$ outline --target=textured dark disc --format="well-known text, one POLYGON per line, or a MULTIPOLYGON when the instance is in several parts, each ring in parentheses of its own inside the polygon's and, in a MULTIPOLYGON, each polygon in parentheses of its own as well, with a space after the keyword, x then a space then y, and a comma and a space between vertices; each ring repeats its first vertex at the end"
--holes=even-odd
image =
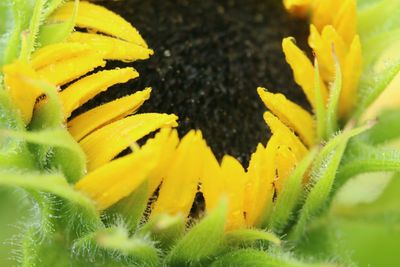
MULTIPOLYGON (((182 136, 190 129, 201 129, 208 143, 219 157, 226 153, 234 156, 246 164, 258 142, 266 143, 270 134, 262 116, 265 109, 256 92, 257 86, 267 87, 271 91, 284 93, 291 99, 304 106, 307 105, 303 94, 293 81, 292 73, 284 58, 281 46, 282 37, 294 36, 303 48, 307 34, 307 24, 303 21, 293 20, 283 9, 281 0, 181 1, 144 0, 140 1, 97 1, 101 4, 116 12, 132 23, 140 32, 151 48, 155 50, 155 55, 149 60, 130 64, 138 70, 142 77, 121 86, 115 86, 89 103, 86 108, 96 105, 149 86, 153 88, 151 99, 141 108, 139 112, 159 112, 174 113, 179 116, 179 131, 182 136)), ((124 64, 111 62, 111 66, 123 66, 124 64)))

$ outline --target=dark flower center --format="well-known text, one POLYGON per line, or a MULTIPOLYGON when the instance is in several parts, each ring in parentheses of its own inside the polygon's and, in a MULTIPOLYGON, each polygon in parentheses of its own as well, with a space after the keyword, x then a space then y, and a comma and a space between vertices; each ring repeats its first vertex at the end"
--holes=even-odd
POLYGON ((178 129, 182 135, 190 129, 201 129, 208 143, 219 157, 227 153, 236 157, 244 163, 248 161, 250 153, 254 150, 258 142, 266 143, 270 135, 262 116, 265 109, 256 92, 256 86, 266 87, 274 92, 279 91, 298 103, 305 105, 305 99, 299 88, 294 84, 290 68, 286 63, 281 48, 281 38, 294 35, 300 44, 304 44, 307 33, 306 23, 292 19, 284 10, 280 0, 181 1, 131 1, 99 1, 104 5, 116 12, 132 23, 140 32, 151 48, 155 49, 155 55, 149 60, 132 64, 140 72, 140 78, 107 93, 107 97, 114 98, 148 86, 153 88, 151 99, 141 108, 140 112, 159 112, 174 113, 178 115, 180 125, 178 129))

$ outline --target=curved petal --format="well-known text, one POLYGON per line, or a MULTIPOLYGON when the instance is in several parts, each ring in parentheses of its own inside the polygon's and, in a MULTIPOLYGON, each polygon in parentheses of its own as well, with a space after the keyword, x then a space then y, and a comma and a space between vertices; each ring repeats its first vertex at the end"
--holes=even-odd
POLYGON ((60 61, 83 54, 88 52, 90 48, 88 45, 77 43, 58 43, 45 46, 36 50, 32 56, 31 65, 32 63, 33 68, 38 69, 42 68, 55 62, 60 61))
POLYGON ((86 54, 66 59, 61 61, 55 62, 51 64, 37 70, 38 75, 43 79, 55 85, 60 86, 65 84, 76 79, 93 70, 97 67, 104 67, 106 63, 100 54, 93 52, 89 52, 86 54))
MULTIPOLYGON (((314 77, 314 68, 310 61, 304 53, 293 43, 292 38, 285 38, 282 43, 283 50, 286 58, 286 60, 291 67, 293 72, 295 81, 303 90, 307 98, 311 105, 315 108, 314 77)), ((325 84, 321 81, 320 87, 323 99, 326 101, 328 93, 325 84)))
POLYGON ((6 90, 9 92, 13 102, 20 111, 24 122, 27 124, 31 121, 32 116, 34 107, 37 99, 43 92, 40 88, 35 87, 33 84, 28 81, 30 79, 37 80, 38 76, 29 64, 18 61, 14 62, 14 63, 4 66, 3 71, 4 75, 4 79, 6 90))
MULTIPOLYGON (((128 22, 125 19, 101 6, 84 1, 79 3, 78 13, 76 20, 76 24, 78 27, 85 28, 110 35, 142 46, 147 47, 146 43, 135 28, 128 22)), ((68 2, 54 12, 48 20, 55 21, 67 21, 71 16, 73 12, 74 4, 73 2, 68 2)))
POLYGON ((196 194, 199 180, 203 166, 204 144, 201 132, 192 130, 184 136, 179 144, 168 175, 164 178, 160 189, 158 198, 154 204, 151 217, 161 213, 165 213, 173 215, 177 214, 181 214, 186 217, 189 213, 196 194))
POLYGON ((99 93, 106 90, 111 86, 120 83, 124 83, 139 76, 138 72, 130 67, 125 68, 101 71, 91 75, 85 77, 75 82, 69 86, 60 93, 61 100, 63 104, 64 110, 65 118, 68 118, 72 112, 74 110, 82 105, 99 93))
POLYGON ((269 112, 264 112, 264 119, 267 123, 271 129, 272 133, 279 138, 280 144, 288 146, 291 149, 298 159, 302 159, 306 154, 308 150, 306 148, 300 140, 287 126, 282 123, 279 119, 269 112))
POLYGON ((145 90, 137 92, 131 95, 123 97, 90 110, 74 118, 68 122, 68 130, 75 140, 79 141, 86 136, 95 130, 109 123, 120 119, 130 114, 135 113, 140 106, 148 99, 149 99, 151 90, 150 88, 146 88, 145 90))
POLYGON ((178 118, 174 115, 151 113, 145 113, 131 116, 117 121, 107 125, 95 131, 83 139, 79 142, 87 157, 88 162, 87 166, 89 171, 93 170, 103 165, 111 160, 131 144, 135 142, 144 136, 160 128, 167 127, 173 127, 177 126, 176 119, 178 118))
POLYGON ((75 186, 78 190, 85 192, 88 196, 95 200, 100 210, 105 209, 127 196, 134 191, 148 178, 151 171, 156 165, 160 156, 160 138, 156 137, 154 139, 150 139, 145 145, 138 150, 128 155, 113 161, 91 172, 80 180, 78 182, 75 186))
POLYGON ((150 55, 153 55, 153 50, 147 48, 136 44, 125 41, 115 38, 93 33, 73 32, 69 37, 69 41, 81 43, 90 46, 94 50, 102 54, 104 59, 111 60, 132 61, 139 60, 148 59, 150 55))
POLYGON ((275 94, 265 91, 264 88, 259 87, 257 90, 260 97, 264 103, 267 108, 272 112, 284 123, 295 131, 301 137, 305 144, 309 146, 313 145, 315 142, 316 133, 315 132, 315 123, 312 115, 305 110, 303 108, 287 99, 284 95, 280 94, 275 94))

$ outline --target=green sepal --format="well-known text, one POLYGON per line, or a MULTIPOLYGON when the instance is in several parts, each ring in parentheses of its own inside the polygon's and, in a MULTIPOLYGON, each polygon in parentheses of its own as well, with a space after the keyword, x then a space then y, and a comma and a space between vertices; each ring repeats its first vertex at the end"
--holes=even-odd
POLYGON ((228 245, 233 246, 245 244, 260 240, 267 241, 275 245, 279 245, 281 244, 281 240, 273 233, 258 229, 236 229, 238 230, 234 230, 227 232, 225 237, 228 245))
POLYGON ((66 1, 64 0, 47 0, 46 9, 45 7, 44 13, 44 17, 46 18, 50 15, 59 7, 66 1))
POLYGON ((106 219, 112 223, 121 219, 123 219, 124 223, 131 233, 136 232, 144 215, 147 206, 148 198, 148 181, 146 180, 142 185, 128 196, 118 202, 109 208, 104 212, 106 219))
MULTIPOLYGON (((22 140, 17 140, 4 135, 0 135, 0 167, 4 169, 8 168, 15 169, 15 168, 28 170, 36 167, 33 156, 30 152, 26 143, 22 140)), ((0 132, 6 130, 10 130, 25 131, 25 126, 20 115, 13 105, 6 91, 0 88, 0 132)))
POLYGON ((205 264, 212 257, 216 255, 223 249, 224 237, 224 230, 227 213, 227 202, 224 198, 217 207, 208 215, 197 224, 191 228, 173 248, 166 257, 166 263, 170 266, 175 266, 196 265, 205 264))
POLYGON ((342 88, 342 74, 340 64, 333 47, 332 55, 334 60, 335 68, 335 76, 333 84, 330 88, 330 92, 326 110, 326 137, 331 138, 338 129, 338 118, 337 114, 340 96, 342 88))
POLYGON ((36 86, 42 88, 48 97, 42 105, 34 112, 33 118, 29 127, 31 130, 32 135, 43 135, 39 138, 35 138, 30 141, 36 144, 31 150, 36 152, 36 157, 41 164, 42 168, 47 169, 60 169, 65 175, 70 183, 74 183, 80 179, 86 172, 86 156, 78 144, 68 132, 64 125, 63 111, 61 102, 57 93, 57 88, 45 82, 33 80, 29 81, 36 86))
POLYGON ((354 141, 350 143, 350 144, 342 165, 339 172, 338 178, 341 184, 348 179, 358 174, 372 172, 388 172, 395 171, 395 172, 400 170, 400 150, 391 148, 379 147, 375 147, 363 142, 359 141, 354 141))
MULTIPOLYGON (((70 34, 73 30, 75 25, 76 18, 78 10, 79 1, 75 0, 74 9, 72 15, 68 20, 64 22, 48 23, 41 26, 38 38, 38 42, 42 48, 44 46, 64 41, 70 34)), ((59 0, 55 0, 57 1, 52 1, 52 5, 49 9, 48 8, 49 12, 53 10, 59 5, 64 1, 59 0)))
POLYGON ((186 225, 185 218, 180 214, 173 216, 166 214, 157 214, 159 215, 151 216, 147 223, 138 229, 136 235, 141 236, 150 236, 153 240, 157 240, 158 246, 164 249, 170 249, 184 234, 185 229, 186 225))
POLYGON ((367 140, 365 141, 372 145, 377 145, 381 144, 400 138, 400 109, 390 109, 386 110, 379 115, 377 122, 374 126, 363 134, 356 139, 367 140))
POLYGON ((128 231, 124 226, 120 225, 102 229, 100 229, 87 235, 75 240, 72 246, 72 250, 74 255, 79 258, 86 258, 86 261, 91 262, 113 262, 125 266, 159 266, 159 253, 152 241, 144 237, 130 237, 128 231), (92 252, 96 250, 96 254, 92 252))
POLYGON ((326 139, 327 138, 326 119, 326 115, 325 102, 322 96, 321 88, 320 83, 321 79, 319 71, 319 64, 317 58, 318 57, 315 57, 314 62, 314 84, 315 104, 315 108, 314 113, 315 113, 318 138, 318 142, 326 139))
POLYGON ((84 153, 80 147, 70 135, 66 129, 62 128, 58 128, 54 129, 48 129, 40 131, 32 131, 28 132, 24 131, 0 131, 0 134, 10 137, 23 140, 31 143, 38 144, 50 147, 52 146, 57 156, 48 155, 52 164, 47 167, 51 170, 60 170, 67 178, 70 183, 74 183, 84 175, 86 168, 85 162, 86 158, 84 153))
POLYGON ((243 249, 239 250, 235 250, 224 255, 220 257, 215 261, 211 264, 211 267, 223 267, 227 266, 232 267, 332 267, 337 265, 331 264, 310 264, 296 260, 288 255, 272 255, 269 253, 264 251, 252 249, 243 249))
POLYGON ((272 230, 277 233, 281 233, 287 225, 291 219, 296 208, 299 204, 299 200, 301 199, 304 188, 303 181, 306 174, 317 153, 316 149, 310 151, 307 155, 298 165, 289 177, 285 182, 282 191, 278 195, 276 200, 273 205, 272 212, 270 219, 268 223, 268 228, 272 230))
POLYGON ((11 62, 18 57, 21 47, 20 43, 21 41, 21 34, 23 30, 27 26, 25 20, 30 17, 27 15, 32 8, 32 1, 15 0, 15 1, 7 0, 1 2, 0 7, 2 10, 2 15, 1 19, 2 23, 4 23, 1 27, 2 31, 0 41, 0 67, 11 62))
MULTIPOLYGON (((307 233, 307 238, 303 239, 295 248, 296 253, 306 257, 312 257, 330 259, 334 257, 343 264, 340 266, 390 266, 400 261, 400 256, 397 249, 400 245, 400 232, 399 228, 400 218, 400 211, 398 203, 398 198, 400 190, 400 180, 399 174, 395 174, 394 176, 385 187, 383 192, 374 199, 369 196, 371 193, 361 189, 366 187, 372 180, 368 179, 353 179, 343 187, 352 186, 348 190, 350 194, 363 194, 364 196, 357 201, 353 201, 356 196, 350 198, 337 195, 332 203, 332 207, 326 215, 310 222, 307 233)), ((376 176, 375 179, 381 179, 385 177, 376 176)), ((369 186, 374 186, 375 183, 369 186)))
POLYGON ((19 187, 28 190, 34 190, 47 192, 60 197, 70 202, 79 207, 84 214, 83 218, 86 220, 81 222, 88 225, 93 225, 101 224, 98 213, 92 200, 76 190, 68 184, 64 177, 60 174, 44 174, 32 172, 25 173, 21 173, 14 171, 0 170, 0 186, 6 186, 19 187))
POLYGON ((299 217, 296 224, 289 235, 289 239, 296 242, 303 236, 306 230, 307 223, 315 216, 319 214, 328 204, 329 199, 330 201, 331 191, 336 177, 336 173, 347 145, 349 139, 367 130, 371 126, 365 126, 346 131, 341 134, 334 137, 323 147, 315 159, 311 174, 311 179, 309 187, 304 203, 299 213, 299 217))
POLYGON ((20 59, 25 61, 29 61, 31 54, 34 50, 36 46, 37 36, 38 35, 40 26, 43 22, 44 18, 43 16, 45 8, 46 0, 35 0, 35 3, 32 12, 29 17, 30 17, 29 27, 22 35, 22 42, 20 55, 20 59))

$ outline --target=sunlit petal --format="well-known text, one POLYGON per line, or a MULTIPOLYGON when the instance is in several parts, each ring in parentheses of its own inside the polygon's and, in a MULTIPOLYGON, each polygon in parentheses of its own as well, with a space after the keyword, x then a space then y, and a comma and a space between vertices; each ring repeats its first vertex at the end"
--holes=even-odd
POLYGON ((93 170, 103 165, 113 159, 119 153, 130 145, 151 132, 163 127, 173 127, 177 126, 176 119, 178 118, 174 115, 151 113, 145 113, 128 117, 109 124, 95 131, 80 141, 79 143, 87 156, 88 161, 87 166, 89 171, 93 170))
POLYGON ((68 122, 68 129, 71 135, 78 141, 95 130, 111 122, 115 121, 135 112, 150 96, 151 89, 147 88, 146 90, 140 91, 128 96, 123 97, 92 109, 74 118, 68 122))

